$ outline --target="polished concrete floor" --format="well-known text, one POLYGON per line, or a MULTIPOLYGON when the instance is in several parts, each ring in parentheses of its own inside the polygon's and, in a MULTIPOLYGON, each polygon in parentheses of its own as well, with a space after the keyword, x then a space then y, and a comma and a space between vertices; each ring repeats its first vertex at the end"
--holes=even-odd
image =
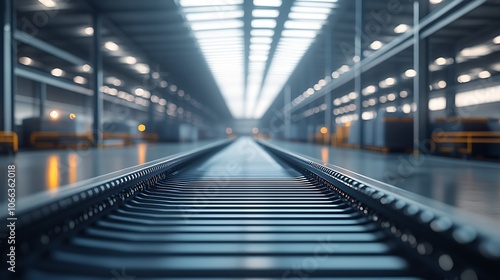
MULTIPOLYGON (((427 156, 417 159, 408 154, 387 154, 362 150, 347 149, 302 143, 271 141, 269 142, 290 151, 313 158, 320 162, 331 164, 397 187, 459 208, 488 218, 500 228, 500 163, 487 163, 439 157, 427 156)), ((153 145, 143 144, 122 148, 93 149, 84 151, 79 150, 28 151, 19 153, 14 157, 0 156, 0 180, 6 182, 7 164, 17 164, 17 199, 46 190, 54 192, 63 187, 71 187, 74 183, 140 165, 144 163, 194 149, 206 145, 212 142, 198 142, 181 144, 157 144, 153 145)), ((6 191, 0 193, 0 202, 5 202, 6 191)))
MULTIPOLYGON (((46 190, 56 192, 59 188, 69 186, 82 181, 143 164, 154 160, 193 150, 194 149, 211 143, 211 141, 199 141, 201 142, 189 143, 149 144, 140 144, 133 146, 83 150, 75 150, 71 149, 63 150, 29 151, 21 151, 15 156, 0 155, 0 182, 7 181, 7 165, 15 164, 17 169, 16 190, 18 199, 46 190)), ((0 202, 5 202, 7 192, 3 190, 0 194, 0 202)))
POLYGON ((348 149, 303 143, 295 143, 279 141, 269 141, 273 144, 289 151, 315 159, 323 163, 328 163, 397 187, 422 196, 427 197, 481 216, 491 218, 490 221, 500 228, 500 163, 475 161, 432 156, 424 156, 417 158, 410 154, 388 154, 366 150, 348 149))

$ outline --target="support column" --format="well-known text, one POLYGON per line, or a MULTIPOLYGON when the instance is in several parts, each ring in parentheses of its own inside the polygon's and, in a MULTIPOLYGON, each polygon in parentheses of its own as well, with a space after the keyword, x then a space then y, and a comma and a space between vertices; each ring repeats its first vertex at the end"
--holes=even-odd
POLYGON ((285 105, 283 113, 284 115, 284 139, 286 140, 290 140, 291 138, 291 114, 289 109, 289 104, 291 104, 291 88, 290 84, 285 85, 284 96, 284 103, 285 105))
MULTIPOLYGON (((156 104, 150 101, 148 109, 148 118, 147 122, 148 128, 153 126, 154 122, 155 122, 155 114, 156 114, 155 110, 156 104)), ((184 109, 186 109, 185 107, 184 109)))
POLYGON ((446 117, 456 117, 456 107, 455 100, 457 89, 456 91, 457 85, 457 69, 456 56, 457 52, 456 47, 451 47, 452 53, 451 51, 450 56, 454 61, 454 63, 448 67, 446 83, 448 84, 445 91, 446 101, 446 117))
MULTIPOLYGON (((299 121, 298 137, 300 141, 307 142, 308 138, 308 123, 306 118, 301 118, 303 117, 299 115, 297 116, 301 117, 299 121)), ((307 65, 304 65, 304 66, 301 71, 302 73, 300 76, 300 86, 298 91, 297 92, 297 96, 301 95, 302 93, 308 89, 308 85, 309 81, 308 76, 307 65)), ((296 114, 298 114, 307 108, 307 105, 303 107, 298 111, 296 111, 296 114)))
POLYGON ((92 75, 93 79, 93 90, 94 94, 93 99, 93 128, 94 146, 98 147, 102 146, 103 140, 102 136, 103 130, 103 96, 101 91, 101 87, 103 86, 102 53, 102 38, 101 34, 102 26, 102 16, 96 12, 93 16, 93 26, 94 30, 92 50, 93 55, 92 66, 93 71, 92 75))
POLYGON ((356 0, 355 17, 355 32, 356 30, 355 39, 355 57, 359 58, 355 63, 354 67, 355 75, 354 86, 354 90, 358 96, 355 101, 356 109, 355 113, 358 117, 358 126, 351 127, 351 129, 357 129, 357 135, 359 135, 357 142, 358 142, 360 149, 363 145, 363 140, 364 136, 363 134, 364 128, 363 130, 364 123, 362 117, 362 113, 363 109, 362 104, 362 94, 363 78, 361 68, 361 62, 363 55, 362 45, 363 43, 362 39, 363 37, 363 0, 356 0))
MULTIPOLYGON (((332 40, 331 27, 329 24, 325 29, 325 61, 324 76, 325 78, 330 76, 330 72, 332 67, 332 40)), ((325 144, 330 145, 331 141, 332 125, 332 93, 330 90, 325 96, 325 100, 326 108, 324 112, 325 116, 324 125, 328 130, 328 131, 325 137, 325 144)))
POLYGON ((414 68, 418 75, 414 79, 414 88, 413 93, 414 101, 417 106, 417 109, 414 116, 414 153, 416 157, 423 153, 425 154, 428 150, 427 144, 429 137, 429 112, 428 108, 429 94, 429 73, 428 69, 429 61, 429 43, 427 38, 423 39, 420 39, 421 32, 419 23, 422 18, 428 14, 429 8, 429 1, 414 1, 414 68))
POLYGON ((44 118, 46 116, 45 114, 47 90, 47 85, 44 83, 36 83, 36 92, 38 93, 39 103, 38 102, 39 108, 39 116, 40 118, 44 118))
POLYGON ((15 28, 16 13, 14 0, 2 0, 1 7, 0 21, 2 25, 2 41, 0 46, 1 54, 1 65, 2 65, 0 73, 1 96, 0 109, 0 131, 13 131, 15 126, 14 111, 15 81, 15 77, 14 70, 16 63, 15 61, 17 57, 15 48, 14 50, 15 43, 13 35, 15 28))

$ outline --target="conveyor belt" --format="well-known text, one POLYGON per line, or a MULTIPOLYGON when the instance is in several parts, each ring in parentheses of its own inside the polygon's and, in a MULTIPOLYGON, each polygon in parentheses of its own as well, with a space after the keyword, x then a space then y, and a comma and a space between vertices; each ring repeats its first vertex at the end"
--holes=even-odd
POLYGON ((370 218, 319 178, 299 172, 276 157, 272 156, 250 139, 240 139, 202 161, 188 165, 158 180, 153 180, 151 185, 134 191, 111 211, 105 212, 84 226, 49 246, 31 259, 22 276, 27 279, 201 279, 377 279, 434 279, 444 276, 427 264, 425 258, 420 259, 401 246, 401 241, 375 220, 370 218))

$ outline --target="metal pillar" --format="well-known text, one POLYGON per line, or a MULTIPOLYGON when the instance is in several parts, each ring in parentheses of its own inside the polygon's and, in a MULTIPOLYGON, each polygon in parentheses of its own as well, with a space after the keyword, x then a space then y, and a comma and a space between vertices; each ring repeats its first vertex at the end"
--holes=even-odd
POLYGON ((155 107, 156 105, 152 102, 150 102, 150 106, 148 108, 148 125, 151 126, 154 124, 155 118, 155 107))
POLYGON ((47 85, 44 83, 37 83, 35 84, 37 88, 36 90, 38 94, 39 101, 38 106, 39 104, 39 116, 40 118, 44 118, 45 116, 45 111, 46 105, 45 107, 46 102, 47 90, 47 85))
POLYGON ((102 16, 96 12, 93 16, 93 26, 94 30, 92 50, 93 56, 92 66, 93 70, 92 76, 93 78, 93 90, 94 94, 93 99, 93 129, 94 145, 98 147, 102 146, 103 138, 102 139, 103 125, 103 98, 101 88, 103 85, 102 53, 102 39, 101 35, 102 25, 102 16))
POLYGON ((358 118, 359 125, 357 126, 351 127, 351 129, 357 129, 359 137, 357 141, 361 149, 364 137, 363 133, 364 129, 363 130, 364 123, 362 117, 362 113, 363 109, 362 104, 362 94, 363 78, 361 68, 361 61, 363 54, 362 46, 363 32, 363 0, 356 0, 355 17, 355 50, 355 55, 358 59, 354 66, 355 77, 354 82, 354 90, 358 96, 355 101, 356 109, 356 114, 358 118))
POLYGON ((3 66, 0 75, 1 94, 0 115, 0 131, 13 131, 15 126, 14 111, 15 81, 14 69, 16 56, 15 44, 13 35, 16 24, 15 23, 16 18, 15 1, 13 0, 3 0, 1 4, 1 9, 0 20, 2 24, 2 41, 0 45, 1 53, 1 63, 3 66))
POLYGON ((452 47, 452 52, 449 56, 454 59, 454 63, 448 67, 446 83, 448 84, 445 91, 446 101, 446 117, 456 117, 456 109, 455 100, 457 89, 456 90, 457 84, 457 68, 456 57, 457 51, 455 47, 452 47))
MULTIPOLYGON (((332 66, 332 33, 331 35, 332 30, 329 24, 325 29, 325 63, 324 76, 329 77, 332 66)), ((326 144, 331 144, 332 122, 332 93, 331 91, 325 94, 325 99, 326 109, 324 112, 325 119, 324 121, 324 125, 328 130, 325 139, 326 144)))
POLYGON ((291 138, 291 113, 289 109, 287 107, 291 102, 291 87, 288 83, 285 87, 284 94, 284 103, 285 105, 283 113, 284 115, 284 139, 286 140, 290 140, 291 138))
POLYGON ((429 92, 429 73, 428 69, 429 59, 429 45, 428 38, 421 39, 420 19, 427 15, 429 10, 429 1, 414 1, 414 68, 418 75, 414 79, 414 90, 413 94, 415 103, 417 107, 414 118, 414 153, 417 157, 421 153, 427 153, 428 149, 426 145, 428 141, 429 133, 428 129, 429 123, 429 112, 428 108, 429 92))

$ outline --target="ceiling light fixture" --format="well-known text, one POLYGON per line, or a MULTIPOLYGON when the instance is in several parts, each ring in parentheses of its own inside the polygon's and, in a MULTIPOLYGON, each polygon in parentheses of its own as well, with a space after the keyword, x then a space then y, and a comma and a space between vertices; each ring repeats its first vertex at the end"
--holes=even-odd
POLYGON ((44 6, 48 8, 52 8, 56 7, 56 2, 52 0, 38 0, 38 2, 39 2, 44 5, 44 6))
POLYGON ((88 72, 87 73, 91 71, 92 69, 90 65, 86 64, 85 63, 82 67, 82 71, 84 72, 88 72))
POLYGON ((55 68, 51 70, 51 73, 53 76, 60 77, 64 75, 64 71, 59 68, 55 68))
POLYGON ((498 36, 493 39, 493 43, 496 44, 500 44, 500 35, 498 36))
POLYGON ((263 7, 279 7, 282 5, 282 1, 280 0, 254 0, 253 2, 254 6, 263 7))
POLYGON ((413 69, 409 69, 405 71, 404 75, 409 78, 412 78, 416 76, 417 74, 417 72, 413 69))
POLYGON ((137 59, 135 57, 131 56, 128 56, 126 57, 122 60, 126 63, 131 65, 137 63, 137 59))
POLYGON ((382 49, 383 43, 377 40, 375 41, 374 41, 370 44, 370 48, 374 50, 379 50, 381 47, 382 49))
POLYGON ((75 76, 73 80, 75 83, 80 84, 86 84, 87 80, 83 77, 79 76, 75 76))
POLYGON ((20 63, 24 65, 28 65, 27 66, 32 64, 33 62, 33 60, 31 58, 27 57, 20 57, 19 60, 20 63))
POLYGON ((279 16, 279 10, 267 9, 255 9, 252 11, 252 15, 253 17, 262 18, 275 18, 279 16))
POLYGON ((443 57, 440 57, 436 59, 435 62, 436 65, 443 66, 447 64, 447 59, 443 57))
POLYGON ((407 32, 409 30, 409 26, 406 24, 400 24, 394 28, 394 32, 398 34, 401 34, 407 32))
POLYGON ((86 27, 85 29, 84 27, 83 33, 86 35, 90 36, 94 34, 94 30, 93 27, 86 27))
POLYGON ((105 43, 104 47, 110 51, 117 51, 119 50, 119 46, 115 43, 111 41, 109 41, 105 43))
POLYGON ((457 81, 460 83, 466 83, 471 81, 471 76, 467 74, 463 74, 463 75, 458 76, 457 81))
POLYGON ((489 71, 483 70, 485 71, 482 71, 478 73, 478 77, 482 79, 486 79, 491 77, 491 73, 489 71))

